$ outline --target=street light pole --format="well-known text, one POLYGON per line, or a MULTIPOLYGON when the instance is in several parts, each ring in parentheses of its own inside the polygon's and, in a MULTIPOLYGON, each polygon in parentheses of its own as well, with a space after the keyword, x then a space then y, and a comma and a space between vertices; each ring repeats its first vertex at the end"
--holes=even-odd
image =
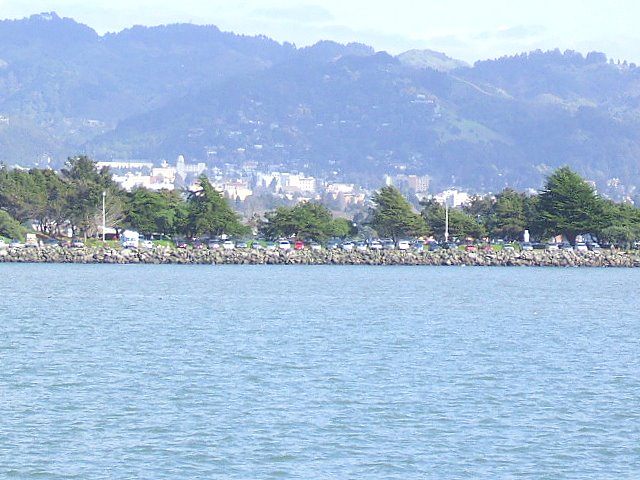
POLYGON ((444 232, 445 239, 445 243, 448 243, 449 233, 449 217, 448 204, 446 201, 445 206, 445 234, 444 232))
POLYGON ((105 241, 106 219, 105 201, 106 197, 106 191, 103 191, 102 194, 102 238, 103 244, 105 241))

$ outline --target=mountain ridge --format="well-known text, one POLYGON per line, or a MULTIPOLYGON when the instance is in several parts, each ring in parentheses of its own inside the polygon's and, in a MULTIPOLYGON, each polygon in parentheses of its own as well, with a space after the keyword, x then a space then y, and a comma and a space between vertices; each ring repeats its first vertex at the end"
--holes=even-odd
POLYGON ((212 166, 249 162, 372 183, 386 173, 412 173, 431 176, 433 185, 496 191, 504 187, 537 188, 548 171, 566 164, 596 183, 600 190, 633 197, 640 182, 640 129, 640 71, 634 64, 614 63, 600 52, 536 51, 468 64, 431 51, 409 51, 394 57, 357 42, 345 45, 327 40, 302 49, 261 36, 250 37, 221 31, 216 27, 181 24, 131 28, 101 36, 85 25, 49 12, 21 20, 0 20, 0 161, 7 163, 61 165, 66 157, 82 152, 98 159, 123 158, 174 159, 179 153, 212 166))

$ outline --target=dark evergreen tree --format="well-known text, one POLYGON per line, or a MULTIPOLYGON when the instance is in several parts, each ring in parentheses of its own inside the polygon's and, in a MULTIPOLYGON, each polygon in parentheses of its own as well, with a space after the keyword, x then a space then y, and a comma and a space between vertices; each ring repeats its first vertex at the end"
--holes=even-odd
POLYGON ((375 206, 372 210, 370 224, 381 236, 390 237, 396 241, 405 236, 417 236, 427 233, 427 226, 423 218, 418 213, 414 212, 410 204, 398 189, 392 186, 386 186, 374 194, 373 199, 375 206))
POLYGON ((608 224, 603 203, 590 185, 576 173, 567 167, 562 167, 548 177, 545 187, 539 196, 538 207, 538 217, 541 233, 546 236, 564 235, 573 243, 577 235, 590 233, 596 234, 608 224))
POLYGON ((234 236, 239 236, 247 234, 249 230, 246 226, 241 223, 239 215, 231 208, 221 192, 217 191, 211 184, 209 180, 204 174, 199 177, 200 189, 190 194, 187 200, 188 208, 188 223, 187 228, 190 235, 196 237, 204 235, 217 236, 224 234, 234 236))

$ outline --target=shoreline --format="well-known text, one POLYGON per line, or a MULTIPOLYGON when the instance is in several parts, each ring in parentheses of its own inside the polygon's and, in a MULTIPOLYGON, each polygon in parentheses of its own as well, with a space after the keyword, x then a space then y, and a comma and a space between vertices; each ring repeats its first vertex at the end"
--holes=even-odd
POLYGON ((468 252, 460 250, 441 250, 433 252, 395 251, 352 251, 330 250, 313 251, 307 250, 208 250, 178 249, 170 247, 157 247, 153 249, 122 249, 99 247, 70 248, 62 247, 25 247, 0 249, 0 263, 66 263, 89 264, 153 264, 230 265, 414 265, 437 266, 505 266, 588 267, 622 267, 627 268, 640 267, 640 252, 613 250, 596 252, 538 251, 506 252, 502 251, 482 252, 468 252))

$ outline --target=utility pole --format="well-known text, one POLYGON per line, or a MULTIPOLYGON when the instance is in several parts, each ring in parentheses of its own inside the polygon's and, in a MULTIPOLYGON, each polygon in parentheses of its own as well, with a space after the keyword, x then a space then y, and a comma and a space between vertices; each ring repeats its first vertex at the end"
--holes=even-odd
POLYGON ((445 202, 445 234, 444 232, 445 239, 445 243, 448 243, 449 233, 449 219, 448 202, 445 202))
POLYGON ((106 191, 103 191, 102 194, 102 238, 103 244, 105 241, 106 219, 105 201, 106 199, 106 191))

